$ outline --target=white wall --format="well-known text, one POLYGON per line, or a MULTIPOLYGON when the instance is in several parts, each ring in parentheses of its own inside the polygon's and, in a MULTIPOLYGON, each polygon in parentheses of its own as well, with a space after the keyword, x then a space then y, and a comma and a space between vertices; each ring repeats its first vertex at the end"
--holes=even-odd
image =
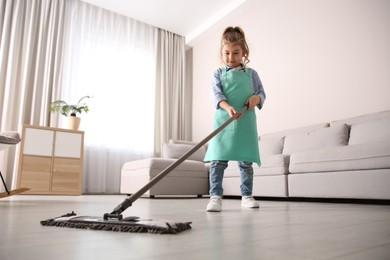
POLYGON ((211 132, 214 109, 211 104, 210 91, 210 82, 213 71, 220 66, 219 53, 219 43, 222 32, 227 26, 241 26, 246 33, 250 49, 250 66, 257 70, 263 82, 267 97, 263 110, 257 111, 259 134, 330 121, 390 109, 390 0, 248 0, 240 10, 236 11, 208 31, 193 46, 193 141, 199 141, 211 132))

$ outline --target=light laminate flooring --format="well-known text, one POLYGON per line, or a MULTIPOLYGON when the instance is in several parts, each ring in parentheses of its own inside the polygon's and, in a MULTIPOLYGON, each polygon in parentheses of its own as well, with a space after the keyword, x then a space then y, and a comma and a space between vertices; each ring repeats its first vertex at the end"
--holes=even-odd
POLYGON ((219 259, 314 259, 360 259, 365 260, 390 259, 390 205, 384 205, 305 202, 277 201, 260 201, 260 209, 242 209, 238 199, 223 199, 223 213, 211 213, 204 211, 209 198, 158 198, 154 199, 144 198, 138 199, 129 209, 124 212, 124 216, 139 216, 143 218, 166 219, 181 222, 192 221, 192 229, 176 235, 165 235, 112 232, 41 226, 40 221, 74 211, 79 215, 99 216, 111 211, 126 197, 122 195, 42 196, 38 195, 19 195, 0 199, 0 260, 37 259, 95 259, 219 259))

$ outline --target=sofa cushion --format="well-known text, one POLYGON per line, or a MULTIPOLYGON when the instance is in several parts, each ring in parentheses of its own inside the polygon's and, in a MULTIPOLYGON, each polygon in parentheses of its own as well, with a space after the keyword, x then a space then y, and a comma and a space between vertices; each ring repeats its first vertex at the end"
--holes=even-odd
POLYGON ((261 158, 262 158, 277 154, 282 154, 283 147, 284 143, 284 137, 274 137, 276 138, 261 139, 259 140, 259 144, 260 154, 261 158))
MULTIPOLYGON (((187 144, 174 144, 166 143, 163 145, 162 158, 164 158, 177 159, 184 155, 184 154, 190 150, 195 147, 195 145, 187 144)), ((188 160, 201 161, 202 163, 206 152, 206 150, 204 146, 202 146, 190 156, 189 156, 188 160)))
POLYGON ((317 124, 308 126, 290 129, 276 132, 271 133, 263 134, 260 139, 263 140, 273 138, 281 138, 291 134, 302 133, 306 133, 316 129, 326 128, 329 127, 329 123, 320 123, 322 124, 317 124))
POLYGON ((390 142, 377 142, 379 143, 360 144, 348 146, 330 147, 313 151, 295 153, 291 155, 289 169, 290 173, 326 172, 333 171, 340 171, 361 170, 390 168, 390 142))
POLYGON ((339 146, 347 145, 348 141, 348 129, 347 125, 340 125, 338 126, 312 130, 307 133, 300 133, 288 135, 286 136, 284 145, 283 154, 291 154, 295 152, 299 152, 313 150, 322 148, 326 147, 339 146))
POLYGON ((7 131, 3 132, 0 132, 0 143, 8 144, 12 144, 13 145, 19 143, 21 140, 19 133, 14 131, 7 131))
POLYGON ((385 119, 377 120, 351 125, 350 136, 349 141, 349 145, 362 144, 362 143, 385 142, 390 142, 390 117, 385 119))

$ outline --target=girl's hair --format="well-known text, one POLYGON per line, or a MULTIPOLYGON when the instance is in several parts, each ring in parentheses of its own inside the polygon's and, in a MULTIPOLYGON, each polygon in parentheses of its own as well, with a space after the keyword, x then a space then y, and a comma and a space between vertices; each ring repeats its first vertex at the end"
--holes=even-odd
POLYGON ((244 66, 250 62, 249 58, 249 48, 245 38, 245 34, 243 30, 239 27, 227 27, 223 33, 222 35, 221 44, 221 50, 220 52, 222 56, 222 49, 225 44, 229 44, 240 45, 243 51, 244 55, 244 66))

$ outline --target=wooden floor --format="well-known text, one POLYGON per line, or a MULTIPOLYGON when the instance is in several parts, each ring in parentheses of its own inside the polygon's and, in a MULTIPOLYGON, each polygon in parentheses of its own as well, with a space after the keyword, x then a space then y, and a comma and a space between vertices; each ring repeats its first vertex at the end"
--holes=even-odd
POLYGON ((231 199, 223 199, 223 213, 209 213, 205 211, 208 198, 160 198, 152 199, 142 198, 136 201, 133 206, 123 213, 127 216, 134 215, 144 218, 165 219, 183 222, 192 221, 192 229, 176 235, 164 235, 129 233, 123 233, 41 226, 40 221, 74 211, 79 215, 88 215, 99 216, 110 211, 126 197, 119 195, 48 196, 18 195, 0 199, 0 260, 33 259, 111 259, 255 259, 360 259, 365 260, 390 259, 390 205, 384 205, 272 201, 260 201, 260 209, 242 209, 239 200, 231 199))

